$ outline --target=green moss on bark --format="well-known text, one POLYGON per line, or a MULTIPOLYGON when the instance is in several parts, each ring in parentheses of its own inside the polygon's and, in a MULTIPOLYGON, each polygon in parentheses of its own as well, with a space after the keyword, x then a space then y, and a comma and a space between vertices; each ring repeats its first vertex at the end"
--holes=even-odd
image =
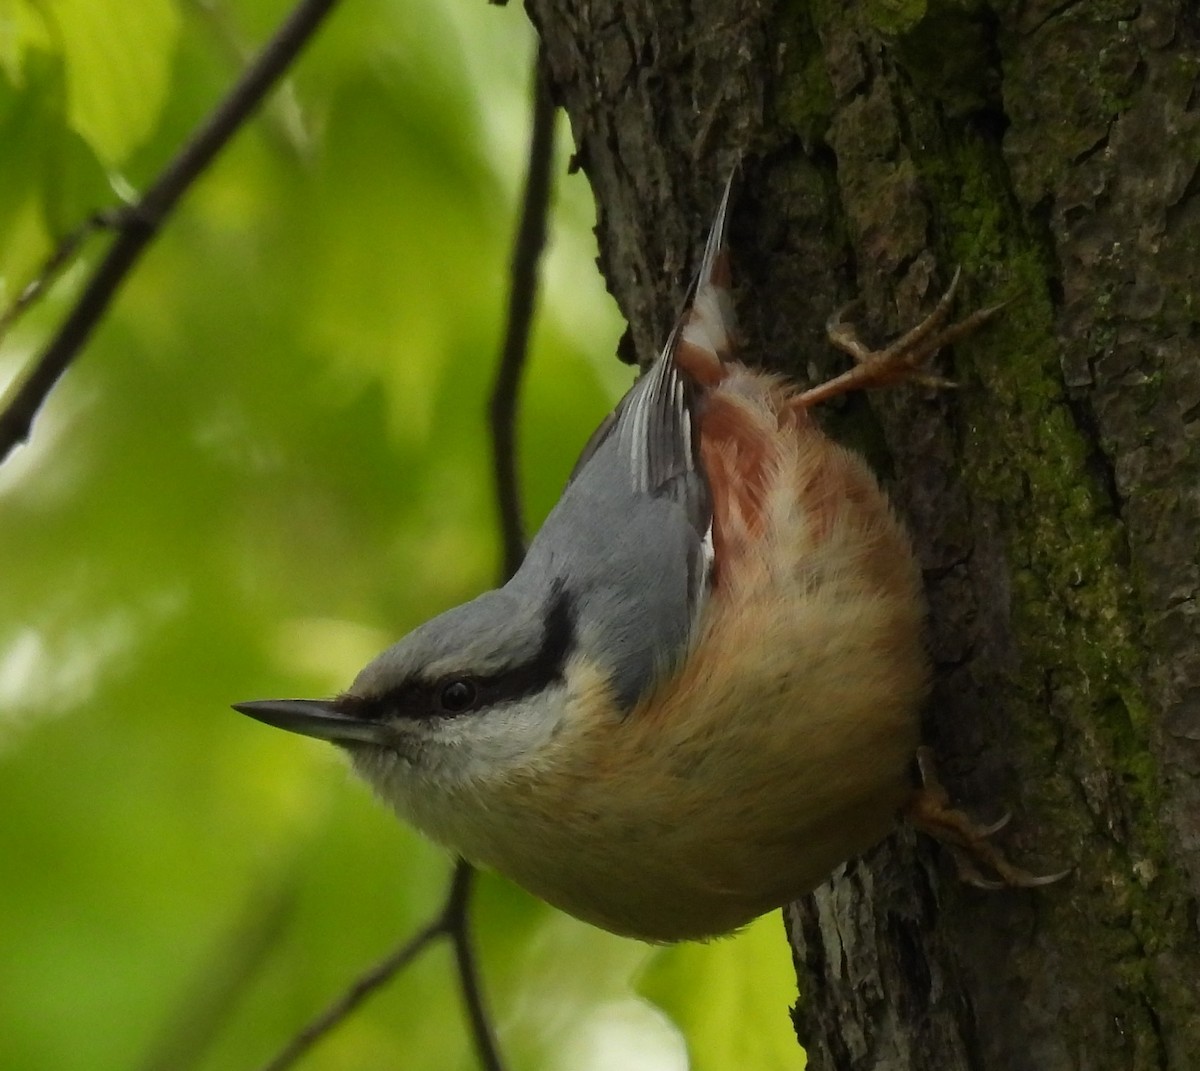
POLYGON ((815 30, 809 4, 799 3, 791 7, 780 28, 780 43, 782 58, 789 70, 789 77, 782 81, 773 97, 776 119, 779 126, 798 135, 808 149, 823 138, 828 127, 834 106, 834 92, 815 30))
MULTIPOLYGON (((1021 698, 1010 710, 1025 750, 1025 768, 1046 771, 1028 796, 1064 825, 1055 830, 1060 844, 1096 844, 1096 826, 1117 825, 1104 859, 1078 859, 1072 881, 1105 881, 1116 875, 1107 924, 1091 936, 1098 959, 1118 972, 1134 1000, 1127 1027, 1139 1056, 1134 1066, 1156 1066, 1158 1022, 1145 1006, 1187 1008, 1190 994, 1164 992, 1165 980, 1152 966, 1154 956, 1187 942, 1184 891, 1170 869, 1169 845, 1160 822, 1160 772, 1152 756, 1150 711, 1143 691, 1145 623, 1134 593, 1125 532, 1094 446, 1063 388, 1047 281, 1052 270, 1046 241, 1031 233, 1013 208, 997 150, 980 139, 967 139, 914 159, 941 213, 939 232, 950 242, 950 261, 966 265, 966 274, 1014 300, 998 322, 962 348, 966 423, 961 470, 976 500, 990 501, 1004 519, 1012 582, 1013 623, 1021 656, 1016 682, 1021 698), (1082 782, 1088 810, 1070 805, 1071 778, 1055 778, 1047 764, 1070 763, 1074 755, 1062 747, 1060 724, 1068 725, 1082 769, 1106 770, 1103 783, 1082 782)), ((975 301, 994 301, 995 293, 975 294, 975 301)))
POLYGON ((892 35, 898 35, 907 32, 924 18, 928 7, 927 0, 869 0, 864 5, 864 13, 870 26, 881 33, 892 35))
MULTIPOLYGON (((1200 1044, 1194 989, 1196 936, 1174 831, 1152 625, 1161 608, 1148 593, 1145 547, 1158 530, 1145 520, 1170 512, 1136 468, 1182 400, 1179 350, 1196 298, 1188 281, 1196 229, 1178 225, 1196 178, 1187 169, 1195 62, 1147 53, 1167 41, 1169 25, 1144 16, 1134 29, 1119 22, 1139 9, 1133 0, 1106 0, 1024 13, 966 0, 873 0, 853 8, 818 0, 786 8, 800 36, 820 30, 789 54, 804 57, 779 78, 776 112, 807 145, 817 136, 832 149, 838 214, 820 226, 845 236, 849 265, 866 300, 865 325, 903 327, 957 263, 964 268, 959 311, 1012 297, 1000 320, 956 347, 955 428, 927 429, 919 405, 884 398, 874 403, 931 562, 931 592, 966 639, 948 641, 942 680, 947 698, 969 704, 1007 673, 984 729, 952 726, 957 708, 933 714, 949 758, 977 771, 976 787, 996 785, 1000 753, 1022 774, 1020 813, 1007 835, 1011 855, 1032 865, 1075 864, 1063 885, 979 911, 962 892, 948 893, 940 922, 948 934, 976 938, 976 914, 1018 927, 1031 918, 1044 940, 1016 931, 997 959, 1003 978, 969 975, 987 956, 975 955, 964 977, 992 1055, 973 1054, 962 1066, 990 1066, 1014 1011, 1003 985, 1019 980, 1029 988, 1021 1013, 1047 1031, 1048 1066, 1070 1066, 1089 1051, 1107 1068, 1189 1067, 1200 1044), (1149 350, 1142 379, 1132 339, 1144 334, 1167 342, 1149 350), (1129 249, 1152 240, 1155 272, 1139 271, 1129 249), (912 441, 930 445, 928 471, 912 441), (995 613, 976 610, 989 595, 998 599, 995 613), (1114 406, 1125 420, 1114 438, 1114 406), (1156 279, 1143 293, 1130 280, 1156 279), (1148 214, 1161 201, 1165 223, 1148 214)), ((797 1011, 810 1024, 826 1005, 816 992, 797 1011)), ((807 967, 836 985, 842 976, 815 956, 807 967)), ((825 1067, 849 1063, 827 1054, 825 1067)))

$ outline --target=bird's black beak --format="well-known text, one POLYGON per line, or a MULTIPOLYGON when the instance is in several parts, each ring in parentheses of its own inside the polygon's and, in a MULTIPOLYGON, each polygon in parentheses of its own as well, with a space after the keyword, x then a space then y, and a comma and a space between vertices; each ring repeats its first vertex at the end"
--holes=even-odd
POLYGON ((269 725, 292 732, 341 744, 366 743, 383 746, 388 738, 387 728, 382 722, 359 718, 344 712, 336 701, 291 699, 258 701, 233 704, 233 709, 269 725))

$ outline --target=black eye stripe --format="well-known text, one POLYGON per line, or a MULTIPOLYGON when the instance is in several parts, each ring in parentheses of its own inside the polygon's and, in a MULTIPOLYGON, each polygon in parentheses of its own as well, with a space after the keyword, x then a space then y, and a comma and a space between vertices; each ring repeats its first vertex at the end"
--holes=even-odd
POLYGON ((360 718, 410 718, 414 719, 463 716, 475 712, 485 712, 489 707, 531 695, 562 679, 575 634, 575 614, 571 599, 559 582, 552 589, 546 609, 542 642, 537 652, 528 660, 493 674, 482 675, 458 672, 435 680, 415 676, 377 697, 342 696, 338 701, 339 708, 360 718), (460 706, 453 702, 445 704, 446 691, 457 684, 463 684, 475 689, 474 698, 460 706))

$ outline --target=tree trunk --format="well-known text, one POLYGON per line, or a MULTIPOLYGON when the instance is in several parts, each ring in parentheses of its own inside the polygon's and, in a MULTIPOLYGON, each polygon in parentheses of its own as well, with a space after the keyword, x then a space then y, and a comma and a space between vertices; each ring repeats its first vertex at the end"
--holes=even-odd
POLYGON ((1065 880, 1042 890, 983 892, 959 883, 945 851, 905 830, 785 912, 801 985, 795 1025, 814 1069, 1088 1069, 1200 1067, 1200 491, 1200 21, 1193 0, 994 1, 882 0, 772 4, 717 0, 528 0, 598 202, 601 264, 630 323, 629 353, 647 360, 667 336, 723 178, 740 156, 744 171, 731 229, 746 358, 811 381, 840 366, 823 339, 824 318, 853 295, 864 298, 858 321, 877 338, 912 325, 962 264, 961 310, 1012 297, 1004 317, 942 359, 960 391, 895 390, 835 407, 828 425, 875 460, 912 527, 927 580, 937 680, 924 731, 954 797, 985 821, 1011 807, 1006 852, 1031 869, 1075 868, 1065 880))

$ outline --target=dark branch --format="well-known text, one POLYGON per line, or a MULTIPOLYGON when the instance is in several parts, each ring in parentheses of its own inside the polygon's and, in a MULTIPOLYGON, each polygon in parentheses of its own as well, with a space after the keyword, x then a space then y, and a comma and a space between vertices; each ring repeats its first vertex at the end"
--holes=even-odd
POLYGON ((57 381, 71 364, 106 311, 121 284, 184 193, 243 124, 318 28, 337 0, 301 0, 220 105, 210 115, 139 200, 119 214, 116 223, 117 235, 59 330, 39 357, 0 417, 0 462, 6 458, 15 446, 27 439, 34 419, 57 381))
POLYGON ((97 212, 64 237, 46 259, 33 279, 25 285, 9 306, 0 313, 0 341, 29 308, 41 297, 75 259, 86 238, 98 230, 119 225, 120 216, 118 212, 97 212))
MULTIPOLYGON (((524 557, 525 547, 517 467, 516 420, 521 380, 526 361, 538 283, 538 265, 546 242, 556 110, 551 94, 543 52, 540 46, 533 67, 533 98, 530 146, 522 206, 512 253, 506 329, 489 408, 498 511, 503 547, 502 580, 513 576, 524 557)), ((469 899, 474 873, 470 864, 460 859, 457 863, 444 917, 453 946, 462 994, 481 1066, 487 1071, 504 1071, 489 1015, 484 1004, 481 983, 470 937, 469 899)))
POLYGON ((445 916, 441 915, 423 928, 353 982, 335 1001, 290 1039, 281 1051, 262 1067, 261 1071, 287 1071, 320 1040, 333 1030, 373 993, 383 986, 427 948, 436 939, 446 934, 445 916))
POLYGON ((469 902, 474 870, 467 862, 458 859, 441 909, 435 918, 358 978, 322 1012, 290 1039, 286 1044, 260 1071, 286 1071, 351 1014, 370 996, 385 985, 438 939, 449 938, 453 945, 464 999, 483 1071, 505 1071, 483 1001, 480 983, 469 941, 469 902))
MULTIPOLYGON (((513 250, 507 325, 490 407, 497 494, 504 544, 503 578, 513 575, 523 556, 524 548, 515 456, 515 420, 521 376, 525 364, 537 286, 537 265, 545 242, 550 191, 555 113, 539 52, 534 71, 533 118, 528 167, 520 220, 513 250)), ((479 1061, 484 1071, 505 1071, 484 997, 470 934, 470 896, 475 870, 460 858, 438 916, 352 984, 345 992, 289 1042, 261 1071, 285 1071, 370 996, 438 939, 448 937, 453 947, 460 986, 479 1061)))
POLYGON ((506 579, 516 571, 525 553, 521 503, 517 472, 516 419, 520 384, 526 358, 537 289, 539 260, 545 244, 554 142, 555 110, 540 50, 534 68, 533 115, 527 175, 521 214, 513 249, 506 331, 490 403, 494 473, 503 547, 503 568, 506 579))
POLYGON ((460 858, 457 862, 444 917, 448 935, 452 942, 462 995, 481 1067, 486 1071, 504 1071, 503 1065, 490 1017, 484 1002, 481 981, 470 938, 469 899, 475 871, 470 864, 460 858))

